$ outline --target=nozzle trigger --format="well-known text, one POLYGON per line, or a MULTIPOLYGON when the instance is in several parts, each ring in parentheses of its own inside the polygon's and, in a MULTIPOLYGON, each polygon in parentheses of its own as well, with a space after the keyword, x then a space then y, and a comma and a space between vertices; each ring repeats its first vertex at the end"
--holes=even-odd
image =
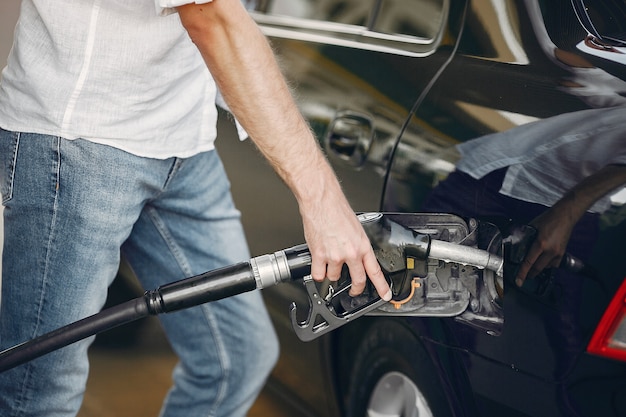
POLYGON ((351 310, 338 314, 336 309, 333 306, 335 300, 339 297, 346 296, 351 286, 350 284, 347 285, 333 293, 327 301, 321 297, 314 281, 311 276, 306 276, 303 281, 309 297, 309 302, 310 306, 307 318, 303 322, 298 322, 297 317, 297 306, 293 302, 290 307, 290 317, 294 331, 300 340, 305 341, 310 341, 346 324, 351 321, 376 309, 387 302, 378 296, 358 306, 351 310))

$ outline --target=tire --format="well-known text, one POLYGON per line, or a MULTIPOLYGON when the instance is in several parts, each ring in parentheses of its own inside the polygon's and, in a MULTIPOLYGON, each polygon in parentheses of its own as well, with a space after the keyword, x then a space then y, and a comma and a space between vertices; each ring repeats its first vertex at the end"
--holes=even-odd
POLYGON ((399 319, 378 319, 367 331, 355 353, 354 364, 349 376, 347 395, 345 402, 347 417, 448 417, 452 415, 447 398, 439 380, 439 374, 419 339, 399 319))

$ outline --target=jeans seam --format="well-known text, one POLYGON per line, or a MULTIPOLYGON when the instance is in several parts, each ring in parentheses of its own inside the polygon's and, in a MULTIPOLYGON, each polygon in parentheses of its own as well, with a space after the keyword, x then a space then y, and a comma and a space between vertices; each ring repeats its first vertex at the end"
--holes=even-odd
POLYGON ((45 300, 45 289, 48 285, 49 265, 52 254, 51 248, 55 238, 58 209, 58 201, 60 189, 61 150, 61 137, 56 137, 56 158, 55 176, 54 199, 52 210, 52 215, 50 221, 48 237, 46 244, 46 250, 43 268, 42 287, 41 299, 39 301, 39 310, 37 314, 37 323, 35 329, 35 333, 38 329, 41 322, 41 314, 45 300))
POLYGON ((206 306, 202 307, 204 317, 213 335, 218 353, 219 361, 223 377, 220 379, 218 393, 209 413, 209 416, 217 416, 217 411, 223 402, 228 391, 228 383, 230 376, 230 361, 218 326, 214 323, 215 319, 206 306))
POLYGON ((149 217, 171 253, 175 259, 178 265, 185 276, 189 276, 192 272, 189 263, 183 254, 183 252, 180 248, 160 217, 157 210, 153 207, 146 207, 145 209, 149 217))
MULTIPOLYGON (((212 333, 215 341, 215 345, 218 352, 219 361, 223 376, 219 384, 218 393, 212 406, 208 416, 216 416, 217 411, 224 400, 225 396, 228 391, 228 383, 230 376, 230 367, 231 365, 227 351, 218 326, 216 325, 214 316, 206 306, 201 306, 206 322, 212 333)), ((154 207, 146 207, 145 209, 149 217, 179 266, 185 276, 189 276, 193 273, 182 251, 170 233, 154 207)))
MULTIPOLYGON (((33 329, 32 338, 36 337, 41 323, 42 310, 44 305, 45 299, 46 289, 48 281, 48 267, 51 256, 51 246, 55 236, 57 215, 60 178, 61 152, 60 146, 61 138, 56 137, 56 155, 55 180, 53 210, 49 227, 48 238, 46 244, 46 251, 43 268, 43 274, 41 288, 41 293, 38 302, 37 320, 33 329)), ((18 404, 17 409, 21 409, 22 411, 18 412, 17 416, 25 414, 21 404, 27 404, 26 393, 32 391, 30 385, 32 370, 32 362, 24 364, 25 368, 19 400, 15 402, 18 404)))
POLYGON ((8 203, 12 199, 13 193, 13 188, 15 173, 17 162, 18 152, 21 135, 18 131, 15 136, 16 136, 15 143, 13 147, 11 162, 10 163, 7 174, 8 175, 7 182, 7 194, 2 196, 2 204, 8 203))
POLYGON ((183 164, 184 160, 180 158, 174 158, 174 161, 164 183, 162 188, 163 190, 167 189, 167 188, 175 175, 183 164))

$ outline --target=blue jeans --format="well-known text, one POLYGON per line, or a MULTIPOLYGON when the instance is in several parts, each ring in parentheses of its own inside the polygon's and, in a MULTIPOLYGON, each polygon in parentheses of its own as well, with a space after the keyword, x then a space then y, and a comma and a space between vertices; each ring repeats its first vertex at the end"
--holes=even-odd
MULTIPOLYGON (((44 135, 9 132, 0 129, 0 186, 4 207, 4 243, 0 321, 0 348, 4 349, 98 312, 105 302, 108 287, 114 279, 122 251, 145 289, 152 289, 166 283, 247 259, 249 255, 238 213, 232 202, 228 180, 215 150, 185 159, 158 160, 138 157, 116 149, 82 140, 70 140, 44 135)), ((262 387, 278 356, 277 339, 259 292, 255 291, 174 313, 159 316, 172 347, 180 359, 174 373, 174 384, 163 405, 162 417, 244 416, 262 387)), ((29 416, 64 417, 76 415, 81 403, 88 373, 87 349, 93 337, 59 350, 0 374, 0 409, 3 417, 29 416)))

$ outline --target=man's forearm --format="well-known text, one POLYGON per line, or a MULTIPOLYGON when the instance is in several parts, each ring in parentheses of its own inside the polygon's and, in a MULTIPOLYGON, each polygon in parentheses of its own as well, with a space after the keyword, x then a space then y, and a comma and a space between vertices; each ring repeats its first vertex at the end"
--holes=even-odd
POLYGON ((555 210, 561 207, 567 207, 567 213, 573 223, 577 222, 592 205, 601 198, 620 187, 626 184, 626 165, 608 165, 586 178, 566 193, 554 206, 555 210))
POLYGON ((536 227, 538 234, 527 254, 524 262, 520 268, 516 277, 517 286, 522 286, 527 276, 532 278, 538 274, 546 267, 557 267, 560 263, 574 227, 586 212, 597 200, 626 183, 626 165, 608 165, 582 181, 570 190, 557 202, 549 209, 530 222, 536 227))
POLYGON ((179 8, 179 14, 192 39, 199 49, 230 108, 257 146, 292 190, 299 201, 311 198, 311 193, 327 184, 328 179, 313 178, 309 173, 322 172, 329 177, 333 175, 310 132, 307 123, 302 119, 267 41, 245 9, 241 7, 238 0, 216 0, 211 3, 200 5, 189 5, 179 8), (277 138, 277 131, 282 136, 277 138))

